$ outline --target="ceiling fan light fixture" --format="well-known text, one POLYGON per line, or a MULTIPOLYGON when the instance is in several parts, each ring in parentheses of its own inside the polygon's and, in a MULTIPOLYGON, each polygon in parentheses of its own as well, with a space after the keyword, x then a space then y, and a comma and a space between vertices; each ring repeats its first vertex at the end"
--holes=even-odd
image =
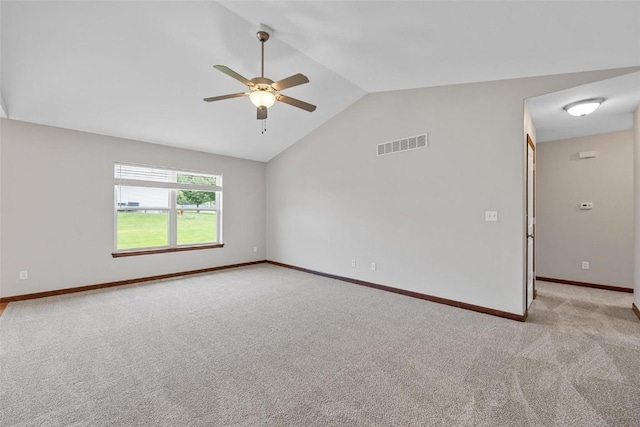
POLYGON ((563 109, 567 111, 570 115, 579 117, 581 116, 585 116, 593 112, 604 102, 604 98, 595 98, 593 99, 588 99, 579 101, 566 105, 563 109))
POLYGON ((274 94, 266 90, 259 90, 261 89, 250 92, 250 99, 253 104, 254 105, 259 108, 264 107, 269 108, 275 103, 276 99, 274 94))

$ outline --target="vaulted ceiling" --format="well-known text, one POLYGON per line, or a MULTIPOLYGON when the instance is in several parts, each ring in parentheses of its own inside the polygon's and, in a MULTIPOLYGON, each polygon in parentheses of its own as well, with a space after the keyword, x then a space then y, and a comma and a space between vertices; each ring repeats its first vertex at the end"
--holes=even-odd
POLYGON ((368 93, 432 86, 634 66, 640 65, 640 2, 569 2, 333 1, 106 1, 1 1, 0 6, 0 113, 13 119, 263 161, 268 161, 368 93), (265 46, 265 75, 276 81, 299 72, 308 76, 311 83, 286 90, 286 94, 319 106, 312 114, 278 102, 270 110, 264 135, 254 107, 244 97, 205 104, 201 98, 245 91, 241 84, 211 67, 221 63, 250 78, 260 75, 260 44, 254 35, 262 23, 275 30, 265 46))

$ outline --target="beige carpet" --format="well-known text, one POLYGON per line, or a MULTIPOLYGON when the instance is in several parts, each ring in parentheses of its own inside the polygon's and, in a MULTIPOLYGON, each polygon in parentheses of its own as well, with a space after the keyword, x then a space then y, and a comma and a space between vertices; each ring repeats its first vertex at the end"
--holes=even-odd
POLYGON ((311 275, 271 265, 263 264, 218 273, 9 304, 0 321, 0 426, 356 426, 589 426, 593 425, 640 426, 640 323, 631 309, 632 295, 556 284, 538 283, 539 295, 525 324, 311 275))

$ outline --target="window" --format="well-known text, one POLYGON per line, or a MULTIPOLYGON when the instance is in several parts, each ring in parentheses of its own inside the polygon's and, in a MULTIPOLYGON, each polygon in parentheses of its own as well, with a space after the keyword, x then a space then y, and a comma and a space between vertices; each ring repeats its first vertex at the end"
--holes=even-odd
POLYGON ((222 246, 221 224, 222 176, 188 171, 165 169, 130 164, 116 163, 114 170, 115 200, 115 248, 114 257, 132 255, 218 247, 222 246))

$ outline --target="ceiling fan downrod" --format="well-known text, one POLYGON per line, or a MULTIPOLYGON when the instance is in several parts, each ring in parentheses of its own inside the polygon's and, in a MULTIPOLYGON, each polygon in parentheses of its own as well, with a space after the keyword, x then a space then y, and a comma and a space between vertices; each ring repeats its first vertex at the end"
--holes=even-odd
POLYGON ((261 43, 261 77, 264 78, 264 46, 265 42, 269 39, 269 35, 267 32, 263 31, 257 31, 256 35, 258 39, 261 43))
MULTIPOLYGON (((269 38, 269 34, 265 31, 257 31, 256 35, 261 44, 261 78, 265 79, 264 78, 264 47, 265 43, 269 38)), ((266 113, 265 116, 261 121, 261 134, 263 134, 267 131, 266 126, 266 113)))

